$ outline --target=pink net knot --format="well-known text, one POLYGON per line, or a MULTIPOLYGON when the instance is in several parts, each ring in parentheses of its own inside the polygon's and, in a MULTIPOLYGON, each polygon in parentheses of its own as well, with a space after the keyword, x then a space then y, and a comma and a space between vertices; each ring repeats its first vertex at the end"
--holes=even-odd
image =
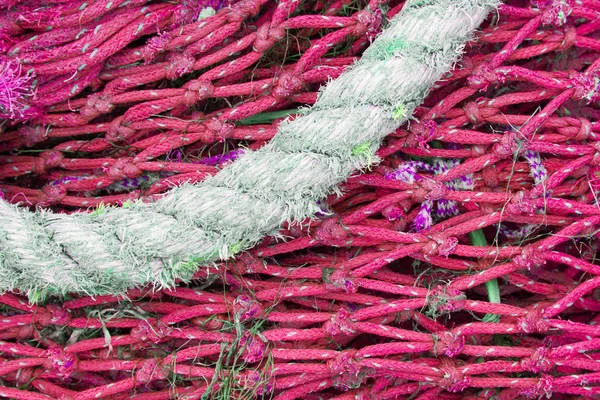
POLYGON ((350 272, 344 269, 335 269, 331 274, 323 276, 326 288, 333 291, 338 291, 342 290, 346 293, 357 293, 358 288, 354 281, 350 276, 350 272))
POLYGON ((570 25, 569 25, 565 27, 564 37, 563 40, 557 50, 563 52, 569 49, 574 45, 576 44, 577 38, 577 30, 574 26, 570 25))
POLYGON ((200 101, 212 96, 214 92, 214 88, 213 84, 209 81, 202 81, 194 80, 184 86, 187 90, 184 94, 184 102, 186 106, 190 107, 194 105, 200 101))
MULTIPOLYGON (((410 125, 409 130, 412 134, 417 145, 422 148, 428 147, 427 143, 433 140, 437 137, 437 123, 432 120, 428 120, 423 122, 413 123, 410 125)), ((413 140, 413 137, 407 139, 410 145, 413 140)))
POLYGON ((136 130, 129 128, 123 124, 124 120, 124 116, 120 115, 112 120, 109 125, 108 129, 105 135, 105 139, 112 142, 117 142, 122 140, 126 140, 135 134, 136 130))
POLYGON ((535 0, 531 2, 539 8, 544 10, 542 16, 542 23, 546 25, 563 26, 566 22, 568 17, 572 11, 572 0, 535 0))
POLYGON ((428 236, 430 240, 423 249, 423 252, 430 255, 439 255, 445 257, 451 256, 455 250, 458 244, 458 239, 454 237, 449 237, 441 233, 436 233, 428 236))
POLYGON ((257 15, 260 11, 260 7, 262 3, 254 0, 243 0, 236 3, 226 10, 228 11, 227 16, 228 22, 240 22, 246 20, 251 17, 257 15))
POLYGON ((482 177, 484 182, 487 187, 492 188, 498 187, 499 185, 498 175, 495 169, 495 168, 490 166, 485 168, 481 171, 482 177))
POLYGON ((46 174, 48 170, 58 167, 63 159, 63 154, 59 151, 53 150, 42 152, 36 160, 33 166, 33 171, 37 174, 42 175, 46 174))
POLYGON ((249 296, 245 295, 240 295, 234 300, 232 304, 232 308, 234 312, 236 320, 242 321, 246 321, 252 319, 258 318, 263 312, 263 308, 261 304, 257 300, 253 299, 249 296))
POLYGON ((29 125, 20 125, 18 128, 18 132, 20 136, 24 139, 24 144, 28 147, 32 147, 46 140, 48 132, 46 127, 42 125, 31 126, 29 125))
POLYGON ((493 154, 497 157, 504 159, 510 159, 523 152, 524 146, 517 141, 517 136, 515 132, 505 132, 500 142, 495 144, 493 147, 493 154))
POLYGON ((543 318, 541 310, 535 309, 527 312, 525 316, 518 318, 517 323, 517 327, 521 332, 526 333, 543 333, 547 332, 550 327, 546 319, 543 318))
POLYGON ((314 237, 325 245, 332 246, 337 246, 341 247, 350 245, 352 241, 351 235, 343 225, 339 219, 333 218, 322 220, 322 224, 315 229, 314 237))
POLYGON ((431 179, 424 179, 419 182, 420 186, 414 193, 412 197, 413 202, 418 203, 422 203, 426 200, 436 201, 444 198, 447 194, 448 190, 446 186, 442 183, 440 183, 431 179))
POLYGON ((156 55, 157 54, 164 51, 166 47, 170 40, 169 36, 163 33, 161 33, 152 37, 146 42, 146 44, 140 51, 145 62, 148 63, 153 60, 156 55))
POLYGON ((548 347, 538 347, 530 357, 521 360, 521 366, 528 371, 535 373, 543 372, 547 372, 551 370, 554 366, 554 362, 548 358, 551 351, 548 347))
MULTIPOLYGON (((468 85, 474 88, 478 89, 483 92, 487 90, 489 85, 499 82, 500 83, 505 83, 505 76, 501 73, 495 71, 486 63, 481 63, 473 69, 472 75, 467 78, 468 85)), ((478 123, 485 122, 482 121, 478 123)), ((476 120, 480 120, 479 118, 476 120)))
POLYGON ((540 399, 545 396, 548 399, 552 397, 553 378, 549 375, 543 374, 539 379, 536 384, 529 388, 522 389, 519 393, 529 399, 540 399))
POLYGON ((360 363, 356 358, 357 350, 353 349, 342 351, 334 358, 327 361, 327 366, 331 372, 334 384, 338 389, 347 390, 357 388, 364 382, 365 376, 363 369, 360 363))
POLYGON ((430 291, 426 298, 429 309, 428 313, 434 317, 448 313, 459 311, 463 309, 467 298, 465 294, 460 291, 447 286, 443 286, 439 285, 434 289, 430 291))
POLYGON ((178 52, 171 55, 170 60, 170 64, 166 68, 166 78, 170 80, 174 80, 179 78, 184 75, 192 71, 195 61, 194 57, 186 53, 178 52))
POLYGON ((393 222, 401 219, 405 217, 405 213, 402 207, 400 207, 396 205, 390 205, 382 210, 381 213, 388 221, 389 222, 393 222))
POLYGON ((382 17, 380 10, 373 11, 365 9, 360 11, 356 13, 352 18, 356 20, 356 24, 352 32, 352 36, 357 37, 361 37, 366 34, 370 38, 374 37, 378 31, 381 23, 382 17))
POLYGON ((329 337, 334 338, 337 336, 350 336, 356 333, 354 322, 350 319, 350 313, 346 309, 342 308, 337 312, 339 313, 333 315, 330 321, 325 322, 323 326, 323 330, 325 334, 329 337))
POLYGON ((575 141, 582 141, 587 140, 590 136, 592 129, 592 124, 590 120, 585 118, 579 118, 580 125, 580 129, 578 133, 574 138, 575 141))
POLYGON ((465 112, 465 116, 471 121, 473 125, 478 126, 483 124, 486 122, 481 112, 479 105, 476 101, 473 101, 466 103, 462 110, 465 112))
POLYGON ((127 157, 117 159, 113 165, 107 168, 106 176, 116 181, 128 178, 137 178, 143 174, 143 170, 138 167, 132 163, 133 158, 127 157))
POLYGON ((171 329, 165 324, 161 321, 159 321, 152 319, 146 320, 140 320, 136 326, 130 330, 130 336, 135 339, 142 342, 147 342, 158 343, 165 337, 169 335, 171 329))
POLYGON ((541 267, 546 264, 546 259, 542 255, 535 247, 530 245, 524 248, 523 249, 521 254, 513 258, 513 263, 522 269, 526 269, 530 271, 537 271, 541 267))
POLYGON ((282 27, 274 27, 267 23, 260 26, 257 31, 255 40, 253 46, 254 51, 259 53, 263 53, 267 51, 276 43, 281 40, 286 36, 286 30, 282 27))
POLYGON ((243 358, 245 362, 250 363, 256 363, 262 361, 267 351, 267 344, 261 339, 259 335, 254 335, 248 332, 244 332, 241 337, 239 341, 239 347, 243 352, 243 358))
POLYGON ((442 378, 437 383, 446 390, 452 393, 456 393, 461 392, 468 388, 471 384, 471 377, 463 375, 455 365, 451 362, 445 362, 450 360, 445 360, 440 368, 444 374, 442 378))
POLYGON ((525 215, 532 216, 536 213, 536 208, 532 202, 524 192, 520 191, 515 194, 511 199, 509 203, 506 205, 505 210, 508 214, 513 215, 525 215))
POLYGON ((274 382, 269 370, 264 371, 250 370, 246 370, 248 371, 240 375, 237 382, 239 386, 243 389, 259 396, 266 395, 274 390, 274 382))
POLYGON ((35 330, 33 325, 27 325, 20 327, 20 328, 17 334, 17 338, 20 340, 28 340, 32 338, 34 333, 34 332, 38 332, 36 328, 35 330))
POLYGON ((211 118, 211 119, 204 121, 203 124, 206 129, 214 133, 219 140, 221 141, 232 138, 234 133, 234 125, 227 123, 223 122, 216 118, 211 118))
POLYGON ((593 142, 591 145, 596 151, 591 162, 590 161, 590 165, 595 166, 600 166, 600 142, 593 142))
POLYGON ((68 377, 73 372, 77 369, 78 364, 78 360, 76 356, 72 354, 66 352, 61 348, 57 346, 49 347, 45 352, 45 356, 48 358, 44 364, 45 368, 55 372, 63 377, 68 377))
POLYGON ((582 73, 575 73, 571 79, 570 83, 573 87, 575 91, 572 97, 576 100, 586 100, 587 104, 598 99, 600 88, 600 74, 596 72, 592 74, 582 73))
POLYGON ((252 253, 245 252, 238 255, 236 259, 238 265, 243 265, 244 269, 239 271, 241 273, 256 273, 264 271, 265 265, 262 260, 252 253))
POLYGON ((450 357, 454 357, 459 356, 465 344, 464 336, 454 333, 450 331, 446 331, 440 334, 433 334, 434 344, 434 353, 436 356, 443 355, 450 357))
POLYGON ((42 188, 38 201, 38 205, 45 207, 58 204, 62 201, 67 194, 67 190, 64 186, 60 185, 47 185, 42 188))
POLYGON ((56 325, 64 326, 68 324, 72 320, 72 316, 69 310, 62 307, 56 304, 48 304, 45 309, 50 312, 51 316, 50 323, 56 325))
POLYGON ((112 99, 110 95, 106 94, 94 93, 88 97, 85 105, 81 107, 79 111, 81 115, 91 119, 103 114, 107 114, 113 111, 116 105, 112 104, 112 99))
POLYGON ((137 383, 146 384, 156 380, 166 380, 169 376, 169 370, 168 366, 164 365, 161 359, 146 359, 139 366, 135 371, 135 380, 137 383))
POLYGON ((290 72, 284 72, 277 78, 277 85, 273 89, 271 94, 275 99, 280 100, 288 99, 292 95, 301 91, 304 87, 304 82, 296 75, 290 72))

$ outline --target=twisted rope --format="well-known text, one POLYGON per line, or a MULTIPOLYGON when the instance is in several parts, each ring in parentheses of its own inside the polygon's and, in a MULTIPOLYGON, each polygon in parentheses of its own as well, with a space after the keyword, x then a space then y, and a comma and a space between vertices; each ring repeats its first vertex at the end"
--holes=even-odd
POLYGON ((257 244, 265 235, 275 235, 283 223, 302 221, 320 211, 317 202, 332 192, 356 170, 372 165, 381 140, 408 119, 417 105, 421 103, 429 89, 456 61, 469 37, 495 5, 496 1, 416 1, 408 4, 351 69, 323 89, 315 106, 304 116, 281 124, 277 135, 269 144, 255 152, 247 152, 225 170, 197 185, 185 185, 175 189, 165 197, 153 203, 135 202, 120 208, 105 208, 92 213, 57 214, 42 210, 31 212, 0 202, 0 289, 4 291, 17 289, 27 293, 32 300, 74 292, 92 295, 124 293, 128 289, 151 283, 158 287, 170 286, 178 279, 186 280, 192 277, 199 264, 207 265, 220 259, 226 259, 257 244))

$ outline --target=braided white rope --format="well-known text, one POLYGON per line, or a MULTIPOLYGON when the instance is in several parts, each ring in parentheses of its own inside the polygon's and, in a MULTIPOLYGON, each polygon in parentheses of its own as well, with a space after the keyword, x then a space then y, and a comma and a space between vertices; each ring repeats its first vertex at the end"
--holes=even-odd
POLYGON ((355 171, 371 164, 382 139, 401 125, 424 99, 430 87, 448 71, 460 55, 467 40, 497 2, 493 0, 415 0, 408 3, 353 67, 322 90, 315 106, 304 116, 281 124, 277 136, 260 150, 246 153, 230 166, 205 182, 176 188, 162 199, 153 203, 138 202, 127 207, 116 207, 93 213, 57 214, 42 210, 31 212, 0 201, 0 292, 17 289, 27 293, 32 300, 73 292, 89 294, 120 294, 131 288, 150 283, 160 286, 172 285, 176 279, 189 279, 201 264, 206 265, 252 247, 266 235, 276 235, 279 227, 286 221, 300 221, 318 212, 317 202, 331 193, 355 171))

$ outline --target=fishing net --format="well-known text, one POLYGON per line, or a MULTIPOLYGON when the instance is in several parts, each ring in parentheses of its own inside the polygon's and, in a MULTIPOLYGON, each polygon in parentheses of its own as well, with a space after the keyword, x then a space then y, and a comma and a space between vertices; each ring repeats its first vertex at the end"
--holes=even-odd
MULTIPOLYGON (((463 59, 431 91, 410 122, 387 137, 377 154, 383 161, 343 183, 342 192, 323 202, 320 218, 284 227, 279 238, 269 237, 253 249, 214 268, 200 268, 192 281, 167 289, 147 288, 129 291, 126 296, 82 296, 34 304, 17 292, 0 295, 0 396, 13 399, 337 399, 434 399, 597 398, 600 394, 600 276, 598 253, 600 154, 598 112, 600 76, 600 1, 505 1, 468 44, 463 59)), ((283 117, 293 117, 315 102, 317 89, 353 63, 390 18, 400 11, 404 2, 329 1, 149 2, 145 0, 55 1, 48 8, 31 1, 1 3, 0 36, 2 84, 21 96, 1 98, 0 189, 5 201, 67 213, 82 209, 97 213, 104 205, 159 198, 173 186, 202 180, 230 164, 241 152, 260 148, 274 136, 283 117)))

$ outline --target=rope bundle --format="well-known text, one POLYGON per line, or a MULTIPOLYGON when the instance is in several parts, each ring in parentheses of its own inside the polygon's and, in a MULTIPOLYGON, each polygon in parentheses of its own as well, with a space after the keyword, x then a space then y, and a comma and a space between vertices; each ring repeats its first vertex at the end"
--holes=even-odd
MULTIPOLYGON (((598 203, 598 90, 600 2, 594 1, 514 2, 503 4, 466 48, 464 60, 438 82, 410 121, 385 138, 375 155, 365 146, 354 146, 355 155, 383 159, 379 166, 349 179, 322 205, 322 219, 289 226, 233 260, 196 271, 191 282, 164 290, 131 289, 125 297, 72 295, 70 299, 32 306, 20 294, 3 294, 0 301, 5 307, 0 323, 2 396, 10 398, 137 399, 202 398, 352 399, 439 398, 596 398, 600 393, 597 383, 599 342, 597 289, 600 285, 597 261, 600 215, 598 203)), ((182 162, 170 161, 185 168, 189 147, 182 148, 182 162)), ((388 47, 374 46, 371 55, 388 47)), ((392 113, 410 113, 397 107, 392 113)))

